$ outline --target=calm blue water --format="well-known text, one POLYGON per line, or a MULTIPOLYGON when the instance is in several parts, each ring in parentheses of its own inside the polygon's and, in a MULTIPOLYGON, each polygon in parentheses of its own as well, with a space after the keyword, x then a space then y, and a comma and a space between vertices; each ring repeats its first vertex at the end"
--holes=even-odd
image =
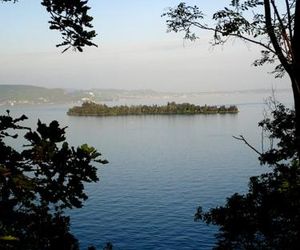
MULTIPOLYGON (((233 139, 231 135, 238 135, 242 134, 255 146, 260 150, 261 142, 261 130, 257 128, 257 122, 263 118, 263 99, 261 96, 252 102, 239 102, 240 113, 236 115, 161 116, 99 117, 69 117, 65 115, 67 107, 44 106, 36 107, 11 108, 13 114, 26 113, 33 120, 28 123, 32 127, 38 116, 42 121, 59 120, 62 125, 68 126, 67 135, 68 140, 71 144, 76 145, 87 143, 97 148, 110 163, 104 166, 99 166, 100 183, 86 185, 89 198, 82 209, 71 211, 72 230, 81 243, 83 249, 92 244, 101 249, 106 242, 112 242, 115 249, 211 249, 215 241, 214 236, 217 228, 192 220, 197 207, 201 205, 205 209, 224 204, 225 198, 235 192, 246 192, 248 177, 261 173, 265 169, 257 162, 257 155, 243 144, 233 139)), ((218 98, 210 101, 216 104, 235 102, 229 98, 222 100, 218 98)), ((203 104, 200 99, 193 102, 203 104)), ((159 104, 165 100, 155 101, 159 104)))

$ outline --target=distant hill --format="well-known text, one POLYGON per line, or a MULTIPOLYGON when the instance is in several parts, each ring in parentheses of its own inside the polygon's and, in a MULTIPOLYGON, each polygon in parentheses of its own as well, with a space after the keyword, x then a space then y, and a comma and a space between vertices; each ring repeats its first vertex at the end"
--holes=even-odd
POLYGON ((129 90, 107 89, 74 90, 70 90, 59 88, 52 89, 48 88, 41 87, 29 85, 0 85, 0 105, 12 105, 52 103, 68 103, 72 102, 93 101, 97 102, 108 101, 115 101, 121 99, 148 98, 146 97, 157 97, 165 95, 167 93, 162 93, 151 90, 129 90))
POLYGON ((73 101, 72 95, 67 94, 65 90, 61 89, 50 89, 41 87, 25 85, 0 85, 0 104, 24 104, 29 103, 27 104, 44 103, 57 103, 69 101, 73 101))
POLYGON ((50 88, 41 87, 29 85, 0 85, 0 105, 12 105, 52 103, 61 103, 80 102, 90 100, 97 102, 106 101, 111 101, 118 100, 123 98, 127 99, 131 99, 145 97, 160 96, 164 94, 150 90, 127 90, 105 89, 77 90, 70 90, 59 88, 50 89, 50 88))

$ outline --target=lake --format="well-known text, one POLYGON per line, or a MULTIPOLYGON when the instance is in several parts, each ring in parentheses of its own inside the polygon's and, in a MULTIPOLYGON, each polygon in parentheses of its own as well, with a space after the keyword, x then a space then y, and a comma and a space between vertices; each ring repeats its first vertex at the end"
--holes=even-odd
MULTIPOLYGON (((99 166, 100 182, 85 186, 89 197, 83 209, 70 211, 73 232, 80 241, 82 250, 93 244, 101 250, 106 242, 112 242, 115 249, 127 250, 132 249, 211 249, 215 242, 214 235, 216 228, 192 220, 197 207, 201 205, 205 210, 215 206, 224 204, 225 198, 236 192, 246 192, 249 177, 267 170, 267 168, 259 165, 256 153, 239 141, 233 139, 232 135, 244 135, 250 143, 261 150, 261 130, 256 125, 263 117, 265 105, 263 101, 266 94, 246 94, 208 96, 202 98, 185 98, 184 102, 191 102, 197 104, 237 104, 240 111, 238 114, 181 116, 139 116, 117 117, 67 117, 67 106, 10 107, 11 115, 25 114, 31 119, 25 124, 35 126, 38 117, 43 121, 48 122, 54 119, 58 120, 62 126, 67 126, 67 140, 73 145, 87 143, 98 149, 110 163, 104 166, 99 166)), ((154 100, 122 100, 114 104, 122 103, 137 104, 167 103, 168 99, 154 100)), ((291 93, 281 93, 277 98, 291 106, 291 93)), ((2 112, 7 108, 1 107, 2 112)))

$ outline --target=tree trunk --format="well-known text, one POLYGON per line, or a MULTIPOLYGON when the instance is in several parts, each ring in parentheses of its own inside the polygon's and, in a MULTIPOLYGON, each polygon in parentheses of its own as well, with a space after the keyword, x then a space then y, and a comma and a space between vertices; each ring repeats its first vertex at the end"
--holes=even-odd
POLYGON ((300 161, 300 0, 296 0, 295 12, 294 29, 294 33, 291 41, 292 43, 293 60, 291 70, 291 72, 288 72, 291 78, 294 97, 294 101, 296 117, 296 143, 298 154, 298 158, 300 161))
POLYGON ((300 94, 298 89, 299 87, 298 83, 300 83, 300 70, 299 73, 294 73, 298 76, 291 77, 293 93, 295 110, 296 117, 294 118, 296 119, 295 122, 296 130, 295 134, 296 138, 296 145, 298 154, 298 158, 300 161, 300 94))

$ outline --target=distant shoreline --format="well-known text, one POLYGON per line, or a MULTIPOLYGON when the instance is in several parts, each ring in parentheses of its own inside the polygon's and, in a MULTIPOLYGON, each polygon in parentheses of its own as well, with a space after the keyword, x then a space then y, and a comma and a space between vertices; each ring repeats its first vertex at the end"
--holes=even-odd
MULTIPOLYGON (((97 103, 122 101, 123 100, 135 100, 142 99, 155 100, 160 99, 164 100, 194 98, 201 98, 205 95, 214 96, 225 95, 223 96, 241 94, 241 95, 269 93, 270 96, 273 90, 269 89, 258 89, 246 90, 224 91, 189 92, 165 92, 150 90, 133 90, 111 89, 103 89, 75 90, 59 88, 47 88, 29 85, 0 85, 0 106, 17 106, 49 104, 72 104, 81 103, 85 101, 92 101, 97 103)), ((290 92, 290 89, 278 89, 274 91, 278 93, 290 92)))

